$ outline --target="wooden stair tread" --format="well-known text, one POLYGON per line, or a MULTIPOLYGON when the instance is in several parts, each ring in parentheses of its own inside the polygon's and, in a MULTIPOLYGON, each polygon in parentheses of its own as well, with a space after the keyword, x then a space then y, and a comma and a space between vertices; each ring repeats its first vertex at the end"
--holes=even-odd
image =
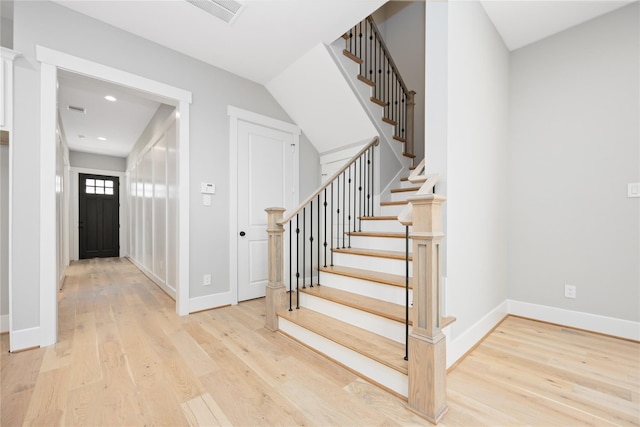
POLYGON ((349 231, 344 234, 352 236, 372 237, 395 238, 400 238, 405 239, 406 237, 405 233, 401 232, 371 232, 353 231, 349 231))
POLYGON ((415 170, 417 167, 418 166, 409 166, 409 170, 415 170))
POLYGON ((413 154, 405 152, 403 152, 403 156, 409 158, 413 159, 417 157, 413 154))
MULTIPOLYGON (((402 251, 391 251, 370 249, 356 248, 334 248, 333 251, 339 253, 358 255, 399 260, 405 260, 406 254, 402 251)), ((409 254, 409 260, 412 261, 412 254, 409 254)))
POLYGON ((308 287, 300 290, 301 292, 356 309, 404 324, 406 313, 404 306, 338 289, 325 286, 315 286, 312 288, 308 287))
POLYGON ((343 53, 344 55, 355 62, 359 64, 362 64, 363 62, 364 61, 347 50, 345 49, 344 48, 343 53))
POLYGON ((444 328, 449 325, 455 322, 456 321, 456 317, 452 316, 445 316, 440 318, 440 328, 444 328))
POLYGON ((359 74, 358 73, 357 79, 370 86, 375 86, 375 84, 374 82, 359 74))
MULTIPOLYGON (((351 267, 339 266, 333 265, 335 266, 324 267, 320 267, 319 271, 327 273, 330 273, 358 279, 366 280, 377 283, 404 288, 406 287, 405 276, 393 274, 360 269, 351 267)), ((412 278, 409 278, 409 288, 412 289, 412 278)))
POLYGON ((409 187, 405 188, 399 188, 393 189, 392 188, 391 193, 396 193, 407 192, 416 191, 420 190, 420 187, 409 187))
POLYGON ((397 122, 393 120, 386 117, 382 117, 382 121, 393 126, 396 126, 397 124, 397 122))
POLYGON ((404 182, 409 181, 409 177, 404 177, 399 179, 401 180, 399 181, 404 182))
POLYGON ((395 135, 393 137, 394 140, 404 143, 406 142, 406 139, 395 135))
POLYGON ((405 201, 386 201, 380 202, 380 206, 389 206, 400 205, 404 205, 408 204, 408 201, 404 200, 405 201))
POLYGON ((385 107, 386 105, 387 104, 383 101, 379 99, 374 97, 370 97, 370 101, 382 107, 385 107))
POLYGON ((278 312, 279 316, 336 343, 361 354, 406 375, 408 363, 404 359, 404 345, 371 332, 307 309, 302 308, 291 311, 285 310, 278 312))
POLYGON ((396 216, 361 216, 357 218, 364 221, 389 220, 396 220, 399 218, 396 216))

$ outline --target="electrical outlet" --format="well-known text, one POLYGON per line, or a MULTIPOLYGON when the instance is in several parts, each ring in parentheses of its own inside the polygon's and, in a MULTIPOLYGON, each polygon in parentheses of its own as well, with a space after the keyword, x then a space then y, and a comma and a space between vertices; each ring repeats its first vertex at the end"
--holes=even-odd
POLYGON ((203 285, 206 286, 210 286, 211 284, 211 274, 205 274, 203 277, 203 285))
POLYGON ((575 299, 577 295, 576 287, 575 285, 571 285, 565 284, 565 288, 564 295, 566 298, 570 298, 575 299))

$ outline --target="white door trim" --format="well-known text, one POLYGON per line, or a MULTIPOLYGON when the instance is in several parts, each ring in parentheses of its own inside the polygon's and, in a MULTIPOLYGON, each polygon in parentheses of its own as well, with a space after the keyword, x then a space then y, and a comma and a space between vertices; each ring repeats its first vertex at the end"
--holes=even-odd
POLYGON ((292 134, 294 143, 297 148, 294 157, 294 179, 296 183, 293 201, 295 207, 299 204, 299 144, 300 128, 296 125, 236 107, 230 105, 227 112, 230 117, 230 137, 229 141, 230 161, 230 177, 229 219, 230 223, 229 230, 229 244, 230 252, 229 267, 230 289, 229 295, 230 299, 229 304, 238 304, 238 279, 237 274, 238 262, 237 253, 238 249, 236 232, 238 223, 237 210, 238 198, 237 194, 238 188, 237 166, 239 160, 237 150, 238 128, 238 121, 243 121, 271 128, 292 134))
MULTIPOLYGON (((41 97, 40 174, 40 212, 55 212, 55 174, 56 118, 57 104, 56 100, 57 72, 58 68, 63 69, 146 92, 171 105, 175 105, 178 113, 179 193, 179 279, 175 310, 181 315, 188 315, 189 285, 189 116, 189 109, 192 98, 191 92, 157 81, 38 45, 36 45, 36 58, 40 63, 41 84, 40 93, 41 97)), ((57 341, 56 248, 56 224, 54 215, 40 215, 40 346, 52 345, 57 341)))

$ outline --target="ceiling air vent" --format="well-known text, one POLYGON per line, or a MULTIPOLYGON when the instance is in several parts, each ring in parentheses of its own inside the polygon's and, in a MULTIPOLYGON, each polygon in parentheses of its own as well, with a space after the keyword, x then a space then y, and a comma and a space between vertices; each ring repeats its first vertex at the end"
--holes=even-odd
POLYGON ((244 6, 242 3, 232 0, 186 0, 187 2, 220 19, 227 23, 231 24, 240 13, 244 6))
POLYGON ((73 105, 68 105, 68 110, 78 112, 84 114, 86 113, 86 109, 82 107, 72 106, 73 105))

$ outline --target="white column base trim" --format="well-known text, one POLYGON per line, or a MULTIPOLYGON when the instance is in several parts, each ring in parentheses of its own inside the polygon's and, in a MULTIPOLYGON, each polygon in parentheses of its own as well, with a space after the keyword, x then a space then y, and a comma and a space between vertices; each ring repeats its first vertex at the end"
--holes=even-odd
POLYGON ((40 327, 35 327, 31 328, 18 330, 10 332, 10 350, 12 352, 40 346, 42 340, 40 327))
POLYGON ((6 315, 1 315, 0 318, 0 333, 4 333, 9 331, 9 327, 10 319, 9 321, 9 316, 8 314, 6 315))
POLYGON ((488 334, 503 318, 509 314, 507 300, 505 300, 470 327, 459 336, 454 339, 449 339, 451 325, 443 330, 447 338, 447 351, 446 349, 447 368, 451 367, 488 334))
POLYGON ((191 298, 189 300, 189 313, 206 310, 229 305, 233 305, 234 303, 233 295, 231 291, 226 292, 191 298))
POLYGON ((594 314, 569 310, 512 300, 507 300, 509 314, 525 317, 537 320, 604 334, 631 340, 640 341, 640 322, 631 321, 594 314))

